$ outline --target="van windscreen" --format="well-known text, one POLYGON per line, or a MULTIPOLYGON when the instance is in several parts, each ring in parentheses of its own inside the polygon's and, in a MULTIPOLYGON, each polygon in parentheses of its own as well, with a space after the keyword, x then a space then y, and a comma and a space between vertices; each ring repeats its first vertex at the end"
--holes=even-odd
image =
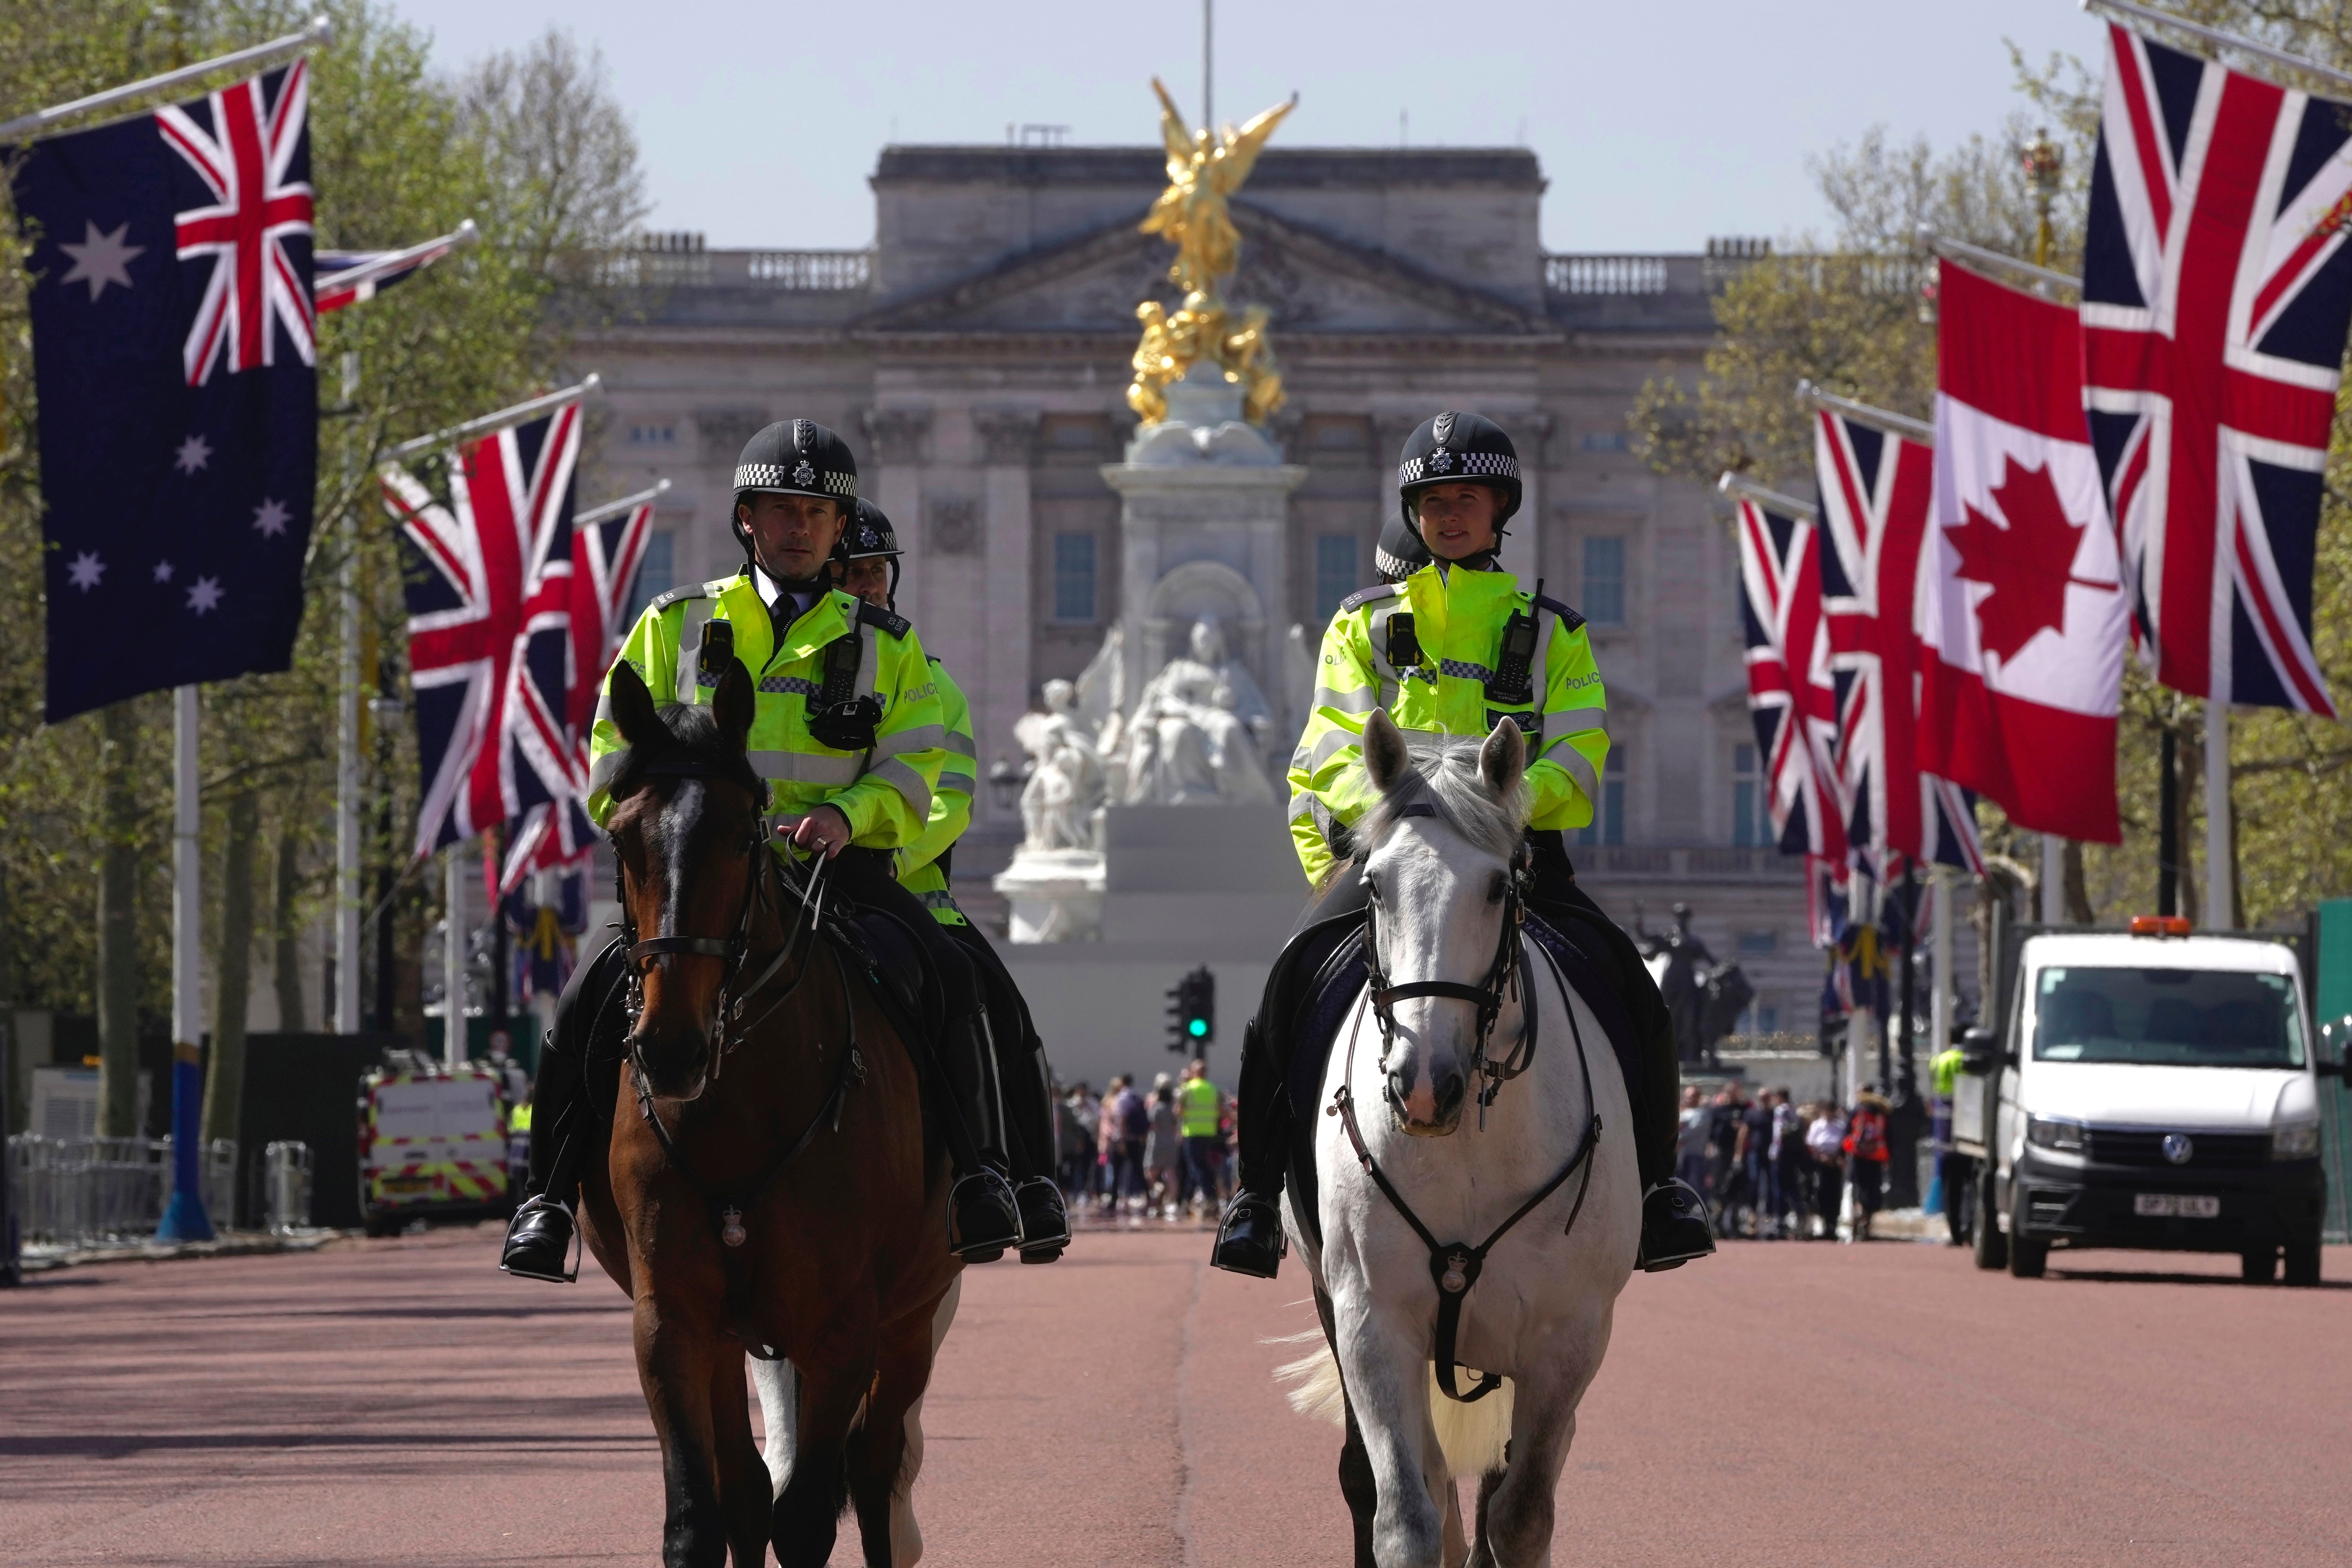
POLYGON ((2305 1059, 2293 979, 2275 973, 2120 967, 2052 966, 2040 972, 2033 1055, 2041 1060, 2234 1068, 2299 1068, 2305 1059))

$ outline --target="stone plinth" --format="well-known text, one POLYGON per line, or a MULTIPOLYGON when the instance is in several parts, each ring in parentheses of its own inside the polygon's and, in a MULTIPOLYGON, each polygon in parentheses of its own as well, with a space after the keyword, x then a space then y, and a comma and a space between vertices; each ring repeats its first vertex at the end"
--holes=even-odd
POLYGON ((1193 621, 1214 616, 1225 629, 1228 648, 1245 665, 1277 709, 1278 729, 1295 735, 1300 716, 1279 710, 1286 705, 1284 653, 1286 632, 1288 496, 1308 476, 1307 467, 1286 464, 1264 433, 1240 420, 1241 389, 1196 366, 1195 375, 1168 387, 1169 418, 1139 430, 1122 463, 1102 467, 1103 479, 1121 496, 1122 690, 1130 696, 1182 648, 1193 621))
POLYGON ((1010 906, 1010 939, 1015 944, 1094 942, 1100 936, 1105 892, 1105 857, 1093 850, 1023 848, 1006 869, 991 879, 994 889, 1006 898, 1010 906))

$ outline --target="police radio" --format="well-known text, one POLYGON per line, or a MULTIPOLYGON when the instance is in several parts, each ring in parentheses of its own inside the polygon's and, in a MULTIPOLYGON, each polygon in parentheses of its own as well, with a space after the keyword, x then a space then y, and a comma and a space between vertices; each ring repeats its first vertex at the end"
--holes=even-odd
POLYGON ((1418 667, 1423 663, 1423 651, 1418 641, 1412 613, 1399 610, 1391 616, 1387 623, 1387 660, 1391 668, 1401 672, 1418 667))
MULTIPOLYGON (((1496 668, 1486 685, 1486 694, 1489 701, 1506 705, 1524 704, 1532 700, 1532 664, 1538 639, 1538 623, 1533 613, 1514 611, 1507 620, 1496 668)), ((1542 580, 1538 581, 1531 607, 1541 601, 1542 580)))
POLYGON ((853 626, 848 634, 827 646, 824 658, 824 678, 820 690, 809 699, 809 731, 823 745, 840 751, 865 751, 873 747, 884 710, 873 695, 855 695, 855 687, 863 652, 863 636, 853 626))
POLYGON ((698 656, 698 686, 715 687, 731 664, 735 662, 732 625, 725 620, 714 619, 704 624, 698 656))

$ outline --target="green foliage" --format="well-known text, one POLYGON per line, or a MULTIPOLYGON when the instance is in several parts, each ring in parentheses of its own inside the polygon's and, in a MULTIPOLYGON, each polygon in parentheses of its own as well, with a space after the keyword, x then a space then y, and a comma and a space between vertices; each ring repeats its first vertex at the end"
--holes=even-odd
MULTIPOLYGON (((1930 267, 1916 226, 2025 259, 2035 255, 2036 215, 2017 152, 2039 126, 2065 152, 2049 266, 2077 270, 2099 107, 2099 70, 2062 56, 2033 67, 2012 48, 2020 93, 2032 109, 1939 156, 1923 140, 1895 145, 1878 129, 1818 160, 1813 172, 1838 223, 1826 242, 1807 235, 1730 280, 1715 302, 1718 333, 1695 384, 1654 378, 1633 408, 1637 448, 1658 471, 1711 482, 1727 468, 1801 495, 1811 492, 1811 412, 1794 395, 1797 381, 1920 418, 1930 416, 1936 359, 1930 267)), ((2239 710, 2231 719, 2239 918, 2255 924, 2295 922, 2315 900, 2352 892, 2352 793, 2342 787, 2352 761, 2352 738, 2340 724, 2272 710, 2239 710)), ((2156 909, 2160 742, 2168 728, 2179 738, 2183 857, 2192 869, 2183 898, 2193 899, 2203 860, 2202 705, 2155 686, 2136 663, 2126 666, 2117 755, 2123 844, 2081 847, 2089 912, 2108 919, 2156 909)), ((2340 398, 2319 540, 2314 597, 2315 637, 2322 668, 2339 701, 2352 702, 2352 428, 2340 398)), ((2195 0, 2168 8, 2339 67, 2352 66, 2352 5, 2339 0, 2195 0)), ((1995 805, 1979 804, 1988 850, 2029 868, 2039 861, 2036 836, 2012 829, 1995 805)))
MULTIPOLYGON (((376 499, 373 464, 384 447, 554 386, 568 341, 549 306, 562 264, 622 242, 645 211, 633 137, 605 88, 601 63, 553 32, 523 57, 497 57, 457 81, 431 69, 426 37, 374 0, 326 0, 335 41, 312 55, 311 132, 319 247, 376 249, 411 244, 475 218, 485 239, 369 302, 322 318, 318 359, 322 412, 316 521, 304 575, 305 614, 289 670, 206 688, 204 745, 207 850, 217 850, 226 800, 250 790, 263 800, 262 841, 296 846, 309 911, 322 914, 331 894, 341 578, 349 563, 360 585, 364 685, 395 698, 405 694, 404 616, 394 534, 376 499)), ((97 715, 47 727, 41 721, 45 660, 37 413, 26 302, 30 247, 9 213, 0 227, 0 982, 25 1002, 86 1013, 91 1007, 99 796, 97 715)), ((295 31, 320 7, 310 0, 186 0, 168 9, 142 0, 50 0, 0 9, 0 104, 16 113, 295 31)), ((142 874, 139 927, 142 1006, 168 1005, 170 751, 167 696, 134 699, 142 874)), ((415 771, 409 725, 397 715, 362 747, 371 797, 392 797, 391 829, 368 846, 372 864, 406 864, 415 771)), ((413 974, 425 908, 416 889, 394 910, 404 974, 413 974)))

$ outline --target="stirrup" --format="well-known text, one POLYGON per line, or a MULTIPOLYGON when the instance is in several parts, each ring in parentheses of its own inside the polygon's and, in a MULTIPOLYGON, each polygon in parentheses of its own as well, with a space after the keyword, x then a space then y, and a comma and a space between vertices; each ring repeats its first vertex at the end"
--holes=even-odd
POLYGON ((570 1207, 542 1194, 525 1200, 512 1216, 499 1268, 515 1277, 567 1284, 576 1282, 581 1254, 585 1244, 570 1207), (544 1240, 543 1231, 560 1228, 563 1233, 562 1249, 551 1268, 532 1246, 544 1240), (550 1214, 562 1215, 560 1225, 552 1220, 535 1224, 550 1214), (526 1237, 518 1235, 529 1225, 532 1234, 526 1237))
POLYGON ((1644 1272, 1659 1272, 1675 1268, 1691 1260, 1713 1254, 1717 1249, 1704 1198, 1687 1184, 1676 1178, 1668 1178, 1649 1188, 1643 1196, 1641 1237, 1635 1265, 1644 1272))
POLYGON ((1281 1221, 1278 1202, 1244 1190, 1235 1196, 1222 1217, 1211 1259, 1213 1267, 1251 1278, 1276 1279, 1289 1241, 1281 1221), (1271 1238, 1262 1233, 1270 1229, 1271 1238))
POLYGON ((1024 1264, 1043 1264, 1056 1260, 1071 1240, 1065 1201, 1057 1184, 1048 1178, 1034 1177, 1022 1180, 1014 1187, 1015 1206, 1022 1231, 1019 1258, 1024 1264))
POLYGON ((984 1166, 954 1181, 949 1195, 949 1247, 967 1263, 983 1263, 997 1260, 1007 1248, 1019 1247, 1023 1240, 1018 1206, 1012 1187, 1002 1173, 984 1166), (997 1226, 993 1234, 984 1230, 978 1236, 963 1236, 960 1224, 966 1202, 975 1185, 981 1190, 978 1202, 994 1198, 997 1226))

